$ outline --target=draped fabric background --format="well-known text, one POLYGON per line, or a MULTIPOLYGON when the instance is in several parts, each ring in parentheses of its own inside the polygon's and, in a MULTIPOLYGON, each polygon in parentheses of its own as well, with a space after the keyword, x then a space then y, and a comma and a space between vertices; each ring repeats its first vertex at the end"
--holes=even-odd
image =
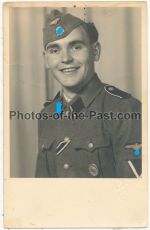
MULTIPOLYGON (((49 71, 45 69, 43 53, 43 34, 42 30, 44 26, 45 14, 50 13, 53 8, 28 8, 20 7, 20 8, 10 8, 10 64, 10 111, 22 112, 23 113, 40 112, 45 101, 52 98, 62 87, 58 84, 49 71)), ((93 21, 99 33, 99 40, 101 44, 101 56, 100 61, 95 64, 95 69, 99 77, 103 82, 111 84, 129 93, 141 101, 141 15, 140 8, 76 8, 56 8, 64 13, 70 13, 88 22, 93 21)), ((34 177, 35 172, 36 160, 38 151, 37 120, 18 120, 16 115, 10 121, 10 177, 34 177)))

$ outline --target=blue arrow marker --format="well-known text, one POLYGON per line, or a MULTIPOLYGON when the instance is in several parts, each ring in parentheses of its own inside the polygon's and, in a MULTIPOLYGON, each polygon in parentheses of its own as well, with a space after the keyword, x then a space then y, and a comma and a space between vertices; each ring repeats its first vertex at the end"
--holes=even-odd
POLYGON ((56 102, 56 113, 59 113, 60 115, 61 111, 61 102, 56 102))

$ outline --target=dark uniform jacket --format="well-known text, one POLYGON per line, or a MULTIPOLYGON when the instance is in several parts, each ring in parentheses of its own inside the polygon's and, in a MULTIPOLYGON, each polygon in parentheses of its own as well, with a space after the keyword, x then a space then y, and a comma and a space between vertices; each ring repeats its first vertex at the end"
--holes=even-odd
MULTIPOLYGON (((55 177, 62 178, 129 178, 140 177, 141 173, 141 119, 139 119, 141 110, 141 103, 130 95, 110 85, 103 84, 95 74, 91 81, 68 103, 64 99, 63 95, 57 95, 52 102, 48 102, 45 107, 41 112, 41 114, 45 114, 43 119, 39 120, 39 149, 36 170, 36 177, 41 178, 55 177), (65 117, 62 119, 54 119, 51 117, 45 119, 46 115, 51 116, 56 112, 56 102, 62 102, 62 113, 65 117), (80 119, 75 116, 70 116, 69 111, 81 116, 80 119), (120 113, 120 119, 116 118, 118 113, 120 113), (110 116, 110 112, 113 112, 113 118, 110 116), (90 119, 90 113, 93 117, 90 119), (138 112, 138 116, 134 114, 138 112), (86 116, 83 120, 83 115, 86 116), (123 118, 124 115, 127 119, 123 118)), ((56 114, 55 118, 61 115, 60 114, 56 114)))

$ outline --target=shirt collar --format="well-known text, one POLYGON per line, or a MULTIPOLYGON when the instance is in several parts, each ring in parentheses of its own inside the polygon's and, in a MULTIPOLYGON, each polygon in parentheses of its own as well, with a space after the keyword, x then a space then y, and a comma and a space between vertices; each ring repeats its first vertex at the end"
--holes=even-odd
POLYGON ((63 91, 63 95, 66 101, 69 103, 72 99, 69 99, 64 93, 63 91))

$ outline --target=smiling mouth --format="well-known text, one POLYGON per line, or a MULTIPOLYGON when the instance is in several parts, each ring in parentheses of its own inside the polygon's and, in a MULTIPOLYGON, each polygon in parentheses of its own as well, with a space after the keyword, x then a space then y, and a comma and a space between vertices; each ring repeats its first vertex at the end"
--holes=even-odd
POLYGON ((69 68, 64 68, 60 70, 61 72, 66 73, 70 73, 74 71, 75 71, 81 67, 71 67, 69 68))

